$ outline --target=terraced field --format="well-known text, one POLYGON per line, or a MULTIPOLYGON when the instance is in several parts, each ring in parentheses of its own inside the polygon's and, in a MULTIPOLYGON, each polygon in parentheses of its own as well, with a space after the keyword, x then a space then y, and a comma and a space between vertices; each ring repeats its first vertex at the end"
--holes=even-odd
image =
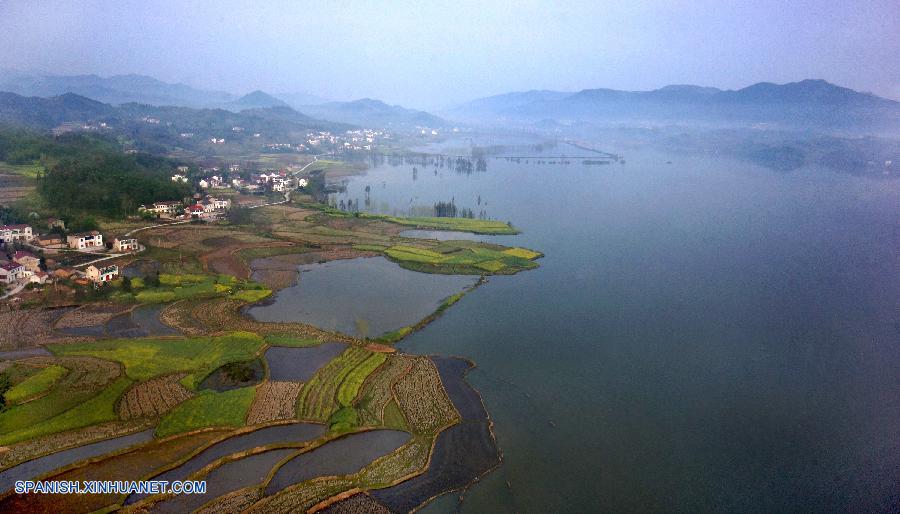
POLYGON ((298 398, 297 414, 299 418, 308 420, 324 422, 342 405, 338 397, 339 391, 344 387, 343 400, 352 394, 354 398, 362 381, 387 358, 384 354, 371 352, 359 347, 350 347, 340 355, 317 372, 303 387, 298 398))

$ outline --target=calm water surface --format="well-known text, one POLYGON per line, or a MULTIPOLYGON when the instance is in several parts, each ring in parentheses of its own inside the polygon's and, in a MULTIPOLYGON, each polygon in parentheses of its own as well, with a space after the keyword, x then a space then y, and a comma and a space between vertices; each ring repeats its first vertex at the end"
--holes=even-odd
MULTIPOLYGON (((809 168, 785 175, 735 160, 628 151, 626 165, 584 166, 579 158, 569 166, 490 160, 487 172, 462 175, 443 169, 382 166, 350 180, 344 199, 365 199, 364 187, 370 186, 369 211, 405 213, 412 206, 450 200, 520 227, 524 233, 501 241, 544 251, 540 269, 509 277, 495 277, 401 345, 406 351, 467 356, 479 364, 469 377, 485 398, 506 463, 464 495, 463 512, 620 511, 696 511, 897 510, 900 489, 900 181, 870 180, 809 168)), ((456 502, 443 499, 430 506, 433 511, 456 509, 456 502)))
POLYGON ((326 263, 298 266, 301 274, 297 284, 278 292, 271 303, 253 307, 248 312, 255 319, 268 322, 302 321, 329 330, 334 330, 353 335, 376 337, 384 333, 415 323, 433 312, 444 298, 455 294, 476 282, 478 277, 423 274, 406 270, 382 257, 330 261, 326 263))

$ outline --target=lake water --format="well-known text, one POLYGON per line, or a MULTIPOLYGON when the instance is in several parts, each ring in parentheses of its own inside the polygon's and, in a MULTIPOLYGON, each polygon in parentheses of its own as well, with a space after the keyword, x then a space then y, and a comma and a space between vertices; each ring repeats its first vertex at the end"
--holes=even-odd
MULTIPOLYGON (((492 416, 505 464, 469 490, 461 507, 465 512, 630 511, 773 511, 896 510, 900 474, 900 181, 872 180, 807 168, 784 175, 734 159, 606 148, 624 154, 628 164, 601 166, 519 163, 490 159, 487 171, 467 175, 423 166, 380 166, 350 180, 341 199, 358 199, 365 210, 365 186, 370 186, 369 211, 399 213, 453 198, 456 204, 514 224, 524 232, 500 241, 544 251, 540 269, 506 277, 494 277, 400 346, 407 352, 466 356, 479 365, 468 377, 481 393, 492 416)), ((456 500, 441 499, 426 510, 438 511, 456 508, 456 500)))
POLYGON ((332 261, 323 264, 299 265, 300 277, 296 284, 278 292, 271 303, 250 307, 248 313, 258 321, 273 322, 301 321, 322 328, 359 336, 376 337, 384 333, 415 323, 433 312, 445 298, 459 292, 477 282, 477 277, 422 274, 406 270, 382 257, 374 257, 332 261))

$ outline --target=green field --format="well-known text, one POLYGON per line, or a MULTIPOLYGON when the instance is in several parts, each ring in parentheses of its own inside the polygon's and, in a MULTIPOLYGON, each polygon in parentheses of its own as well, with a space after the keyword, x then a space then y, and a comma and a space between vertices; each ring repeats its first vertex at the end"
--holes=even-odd
POLYGON ((28 178, 33 179, 37 178, 38 174, 45 172, 44 167, 40 164, 34 164, 14 165, 3 162, 0 162, 0 174, 10 174, 19 175, 28 178))
POLYGON ((51 365, 41 369, 36 373, 30 376, 7 391, 5 397, 7 403, 13 405, 20 403, 46 391, 68 372, 65 368, 55 365, 51 365))
POLYGON ((395 245, 384 250, 384 256, 410 270, 430 273, 453 274, 512 274, 537 267, 535 259, 542 257, 541 253, 522 248, 509 248, 497 245, 468 241, 445 241, 428 248, 406 244, 395 245))
POLYGON ((349 348, 316 372, 314 376, 303 386, 297 401, 297 415, 302 419, 325 421, 342 405, 347 406, 356 396, 360 386, 367 376, 385 360, 386 355, 371 352, 362 348, 353 346, 349 348), (343 394, 339 393, 343 387, 343 394))
POLYGON ((428 229, 465 232, 489 235, 512 235, 520 233, 508 223, 499 221, 464 218, 432 217, 399 217, 369 214, 360 214, 361 218, 379 219, 406 226, 422 229, 428 229))
POLYGON ((182 371, 190 374, 181 381, 185 386, 193 389, 209 373, 228 362, 245 361, 253 358, 265 343, 260 336, 247 332, 235 332, 227 335, 169 339, 129 339, 103 340, 87 343, 53 345, 48 348, 56 355, 87 355, 120 362, 125 366, 126 375, 135 380, 143 381, 156 376, 182 371))
POLYGON ((338 390, 337 395, 337 399, 339 404, 345 407, 352 405, 357 396, 362 385, 366 378, 380 366, 384 363, 387 358, 386 354, 382 353, 374 353, 357 366, 345 377, 338 390))
POLYGON ((147 287, 145 279, 137 278, 131 280, 131 292, 121 290, 121 280, 114 281, 111 285, 116 289, 112 294, 111 299, 122 302, 135 302, 147 304, 171 302, 177 300, 210 298, 220 296, 226 296, 250 303, 258 301, 270 295, 272 291, 255 282, 239 280, 234 277, 225 275, 177 274, 159 274, 159 287, 147 287))
POLYGON ((156 430, 156 436, 163 437, 204 427, 239 427, 244 425, 246 415, 254 398, 256 391, 255 387, 246 387, 223 392, 205 391, 179 405, 162 418, 156 430))
MULTIPOLYGON (((0 438, 0 444, 5 445, 24 440, 113 420, 118 419, 115 410, 115 404, 118 398, 122 395, 132 382, 127 377, 120 377, 98 395, 80 401, 70 408, 54 416, 34 424, 29 423, 24 427, 18 430, 3 434, 0 438)), ((37 402, 28 402, 27 406, 37 402)))
POLYGON ((54 383, 47 394, 35 400, 8 408, 0 413, 0 436, 4 440, 12 434, 41 423, 81 404, 98 394, 119 376, 120 372, 118 366, 111 363, 92 365, 88 363, 68 363, 63 366, 67 368, 67 373, 54 383))

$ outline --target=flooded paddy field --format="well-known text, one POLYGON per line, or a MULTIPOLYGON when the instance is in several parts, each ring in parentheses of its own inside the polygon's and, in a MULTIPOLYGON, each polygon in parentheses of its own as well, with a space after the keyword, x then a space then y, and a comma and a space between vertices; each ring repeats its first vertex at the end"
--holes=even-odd
POLYGON ((266 487, 265 494, 272 495, 291 485, 320 476, 344 475, 357 471, 374 460, 395 450, 407 442, 411 436, 405 432, 393 430, 372 430, 359 433, 351 434, 330 442, 320 447, 300 455, 281 466, 266 487))
POLYGON ((347 347, 345 343, 328 342, 316 346, 300 348, 288 347, 272 347, 266 350, 265 357, 269 370, 269 377, 271 381, 295 381, 304 382, 310 379, 316 371, 343 352, 347 347))
MULTIPOLYGON (((82 319, 72 321, 63 326, 57 325, 55 332, 63 335, 102 338, 132 338, 156 336, 179 336, 181 332, 160 322, 160 314, 167 305, 145 305, 139 306, 122 313, 112 313, 100 319, 101 323, 89 324, 91 320, 87 315, 81 315, 82 319), (86 322, 84 325, 78 322, 86 322)), ((75 317, 81 314, 77 311, 69 314, 69 317, 75 317)))
POLYGON ((153 440, 153 429, 140 432, 85 445, 61 451, 19 464, 0 473, 0 493, 10 490, 18 480, 30 480, 54 470, 87 459, 153 440))
POLYGON ((500 464, 500 454, 490 428, 490 420, 479 395, 464 379, 472 364, 462 359, 435 357, 434 361, 448 395, 462 418, 461 422, 441 432, 437 437, 428 468, 423 474, 391 487, 369 492, 373 498, 394 512, 407 512, 442 494, 465 487, 500 464))
MULTIPOLYGON (((209 464, 221 458, 257 447, 280 443, 293 444, 301 443, 321 437, 325 432, 326 426, 306 423, 297 423, 263 428, 252 432, 232 437, 214 444, 183 464, 159 475, 154 479, 161 480, 183 480, 209 464)), ((142 499, 145 495, 134 494, 128 497, 126 503, 130 504, 142 499)))
POLYGON ((176 514, 195 510, 207 502, 213 499, 239 489, 262 483, 276 464, 296 451, 292 449, 270 450, 229 462, 213 470, 203 478, 207 484, 206 494, 179 495, 154 505, 153 512, 168 513, 176 514))
POLYGON ((425 274, 406 270, 382 257, 370 257, 299 266, 300 277, 296 285, 280 290, 269 303, 248 308, 248 314, 256 320, 266 322, 301 322, 359 337, 374 337, 415 323, 433 313, 442 300, 475 284, 477 277, 467 276, 425 274))

